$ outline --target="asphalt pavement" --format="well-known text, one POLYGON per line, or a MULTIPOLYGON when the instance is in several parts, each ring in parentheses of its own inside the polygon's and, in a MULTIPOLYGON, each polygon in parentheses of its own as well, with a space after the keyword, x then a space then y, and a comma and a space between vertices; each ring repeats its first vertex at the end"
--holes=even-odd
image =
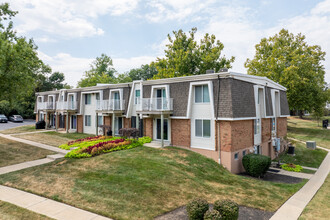
POLYGON ((14 122, 8 121, 8 123, 0 123, 0 130, 3 130, 12 128, 21 126, 26 125, 33 125, 35 124, 35 120, 31 119, 24 119, 23 123, 19 122, 14 122))

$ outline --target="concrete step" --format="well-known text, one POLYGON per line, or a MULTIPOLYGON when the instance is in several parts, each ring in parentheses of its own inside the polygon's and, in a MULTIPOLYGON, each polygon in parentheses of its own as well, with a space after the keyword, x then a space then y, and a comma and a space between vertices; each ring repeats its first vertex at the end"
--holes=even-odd
POLYGON ((64 158, 64 155, 62 154, 55 154, 53 155, 47 155, 47 158, 53 160, 54 161, 58 159, 64 158))

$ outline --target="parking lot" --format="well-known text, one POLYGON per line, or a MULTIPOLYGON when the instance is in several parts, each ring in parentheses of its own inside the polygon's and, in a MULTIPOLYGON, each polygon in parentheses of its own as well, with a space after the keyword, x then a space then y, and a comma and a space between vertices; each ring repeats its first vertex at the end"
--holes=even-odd
POLYGON ((35 124, 35 120, 31 119, 24 119, 23 123, 15 122, 8 121, 8 123, 0 123, 0 130, 4 130, 7 129, 21 126, 26 125, 33 125, 35 124))

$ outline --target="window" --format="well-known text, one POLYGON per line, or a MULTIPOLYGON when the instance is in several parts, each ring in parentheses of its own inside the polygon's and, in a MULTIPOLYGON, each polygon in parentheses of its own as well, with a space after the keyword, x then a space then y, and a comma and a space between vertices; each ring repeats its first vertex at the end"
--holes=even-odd
POLYGON ((85 115, 85 126, 91 126, 91 115, 85 115))
POLYGON ((245 149, 242 153, 243 157, 246 155, 246 151, 245 149))
POLYGON ((98 93, 96 93, 96 100, 100 100, 100 94, 98 93))
POLYGON ((256 145, 258 146, 254 146, 254 153, 257 154, 261 154, 261 149, 260 145, 256 145))
POLYGON ((140 90, 138 89, 136 90, 135 91, 135 104, 140 104, 140 90))
POLYGON ((200 86, 195 86, 195 103, 209 103, 210 101, 209 94, 208 85, 202 85, 200 86))
POLYGON ((85 94, 85 105, 87 105, 91 104, 91 94, 85 94))
POLYGON ((260 134, 260 119, 255 119, 254 122, 254 134, 257 135, 255 134, 260 134))
POLYGON ((210 120, 195 119, 195 135, 196 137, 200 137, 209 138, 211 135, 211 124, 210 120))
POLYGON ((234 159, 237 160, 238 160, 239 153, 238 152, 234 154, 234 159))
POLYGON ((275 118, 271 118, 271 131, 275 131, 276 127, 275 122, 276 124, 276 122, 275 118))
POLYGON ((103 124, 103 116, 98 116, 98 126, 102 126, 103 124))
POLYGON ((132 116, 131 119, 131 128, 136 128, 136 116, 132 116))

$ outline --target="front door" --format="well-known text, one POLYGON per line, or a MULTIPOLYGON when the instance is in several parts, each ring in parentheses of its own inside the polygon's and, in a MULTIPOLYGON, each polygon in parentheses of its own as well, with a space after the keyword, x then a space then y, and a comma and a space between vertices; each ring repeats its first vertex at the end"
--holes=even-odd
MULTIPOLYGON (((156 138, 160 140, 161 138, 161 119, 155 119, 157 120, 156 123, 156 138)), ((164 119, 163 130, 164 134, 163 136, 164 140, 168 140, 168 119, 164 119)))
POLYGON ((65 126, 65 124, 64 115, 60 114, 59 117, 59 128, 64 128, 65 126))
POLYGON ((122 117, 115 117, 115 135, 118 135, 119 133, 119 131, 122 127, 122 117))
POLYGON ((76 127, 77 117, 76 115, 72 115, 71 118, 71 129, 74 129, 75 131, 76 127))

